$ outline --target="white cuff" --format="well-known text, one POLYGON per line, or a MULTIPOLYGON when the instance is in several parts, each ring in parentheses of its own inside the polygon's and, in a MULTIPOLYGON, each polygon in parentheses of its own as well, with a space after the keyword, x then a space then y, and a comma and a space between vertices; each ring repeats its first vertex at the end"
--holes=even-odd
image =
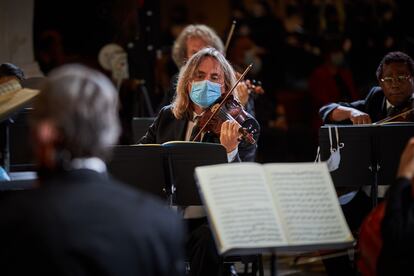
POLYGON ((237 146, 234 150, 229 153, 227 153, 228 163, 229 161, 229 163, 233 161, 238 153, 238 148, 237 146))

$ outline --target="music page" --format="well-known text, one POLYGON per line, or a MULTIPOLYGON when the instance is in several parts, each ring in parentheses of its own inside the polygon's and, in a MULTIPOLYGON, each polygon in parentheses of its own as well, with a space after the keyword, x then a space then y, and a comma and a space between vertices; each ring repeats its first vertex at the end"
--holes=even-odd
POLYGON ((270 184, 273 190, 276 205, 287 234, 290 245, 298 245, 348 242, 354 240, 347 225, 341 209, 328 171, 325 163, 301 163, 287 164, 268 164, 264 165, 265 170, 270 184))
POLYGON ((225 252, 230 249, 273 247, 277 246, 286 245, 286 239, 280 227, 279 219, 276 214, 275 207, 272 201, 272 194, 265 182, 265 176, 261 165, 254 163, 239 163, 235 164, 230 164, 216 165, 196 168, 196 175, 208 213, 210 221, 212 225, 218 246, 221 253, 225 252))

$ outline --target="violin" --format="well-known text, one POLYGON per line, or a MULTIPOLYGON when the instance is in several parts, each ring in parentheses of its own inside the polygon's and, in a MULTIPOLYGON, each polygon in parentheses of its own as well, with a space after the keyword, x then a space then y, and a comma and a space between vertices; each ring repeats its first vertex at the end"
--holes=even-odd
POLYGON ((196 136, 194 137, 193 141, 197 141, 203 132, 210 131, 219 136, 220 135, 222 123, 228 120, 237 122, 240 126, 238 131, 241 135, 241 139, 251 144, 255 144, 256 142, 252 135, 259 131, 254 124, 248 124, 248 128, 241 126, 247 124, 250 118, 242 106, 234 97, 232 93, 240 81, 247 73, 252 68, 252 64, 247 67, 245 71, 228 92, 218 100, 219 102, 206 109, 204 113, 201 117, 198 122, 200 129, 196 136))
POLYGON ((380 125, 385 123, 400 122, 414 122, 414 107, 412 107, 411 105, 407 107, 402 109, 401 111, 396 114, 389 116, 379 121, 374 123, 374 125, 380 125))

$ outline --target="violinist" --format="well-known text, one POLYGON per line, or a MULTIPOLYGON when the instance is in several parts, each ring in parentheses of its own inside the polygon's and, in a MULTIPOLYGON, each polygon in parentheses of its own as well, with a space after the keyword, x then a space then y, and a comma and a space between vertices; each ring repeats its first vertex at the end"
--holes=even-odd
MULTIPOLYGON (((189 61, 181 68, 176 91, 177 94, 172 104, 162 108, 154 122, 145 135, 139 142, 144 144, 153 143, 163 143, 168 141, 177 140, 189 141, 192 133, 192 129, 200 115, 202 115, 205 109, 218 100, 220 96, 231 88, 236 81, 234 70, 221 53, 215 49, 211 48, 205 48, 191 57, 189 61)), ((221 127, 221 132, 219 137, 212 133, 204 133, 201 141, 221 143, 225 147, 229 157, 229 161, 254 161, 257 145, 248 143, 240 140, 239 130, 240 126, 237 122, 225 121, 221 127)), ((258 134, 256 130, 254 137, 257 142, 258 134)), ((250 116, 256 124, 256 129, 258 129, 258 123, 250 116)))
POLYGON ((399 113, 408 108, 412 108, 412 97, 414 90, 414 84, 413 80, 414 70, 414 62, 407 54, 400 52, 391 52, 384 56, 377 69, 376 75, 380 86, 373 87, 367 96, 364 100, 355 101, 351 103, 331 103, 320 108, 320 114, 324 123, 332 123, 336 122, 358 124, 368 124, 376 122, 385 118, 399 113))
MULTIPOLYGON (((390 52, 383 57, 377 69, 376 74, 379 83, 379 87, 373 87, 364 100, 355 101, 350 103, 331 103, 324 106, 320 109, 320 113, 322 120, 326 123, 367 124, 376 122, 400 112, 407 108, 412 108, 412 97, 414 90, 413 75, 414 77, 414 62, 407 54, 400 52, 390 52)), ((339 198, 343 212, 350 228, 353 232, 357 233, 365 216, 368 214, 372 207, 369 190, 369 186, 363 186, 360 190, 345 195, 339 198)), ((340 260, 333 260, 324 262, 328 275, 350 275, 353 270, 348 261, 342 259, 340 260)), ((385 189, 378 189, 378 197, 381 198, 385 195, 385 189)))
MULTIPOLYGON (((175 98, 172 104, 161 109, 157 117, 144 136, 138 142, 143 144, 156 143, 162 143, 173 140, 190 141, 195 134, 194 129, 201 129, 198 125, 199 117, 205 113, 209 106, 219 100, 220 96, 231 89, 236 82, 235 72, 230 64, 218 50, 211 48, 204 48, 192 56, 180 70, 175 98)), ((184 218, 188 219, 189 235, 187 246, 190 264, 191 275, 217 275, 220 265, 220 259, 206 219, 204 209, 199 206, 191 206, 184 209, 184 218)), ((257 145, 244 141, 240 141, 240 123, 229 120, 222 123, 220 134, 207 132, 201 134, 201 141, 222 144, 226 150, 229 162, 248 161, 254 161, 255 159, 257 145)), ((247 114, 248 120, 255 130, 252 137, 257 141, 259 134, 259 127, 257 121, 251 116, 247 114)))

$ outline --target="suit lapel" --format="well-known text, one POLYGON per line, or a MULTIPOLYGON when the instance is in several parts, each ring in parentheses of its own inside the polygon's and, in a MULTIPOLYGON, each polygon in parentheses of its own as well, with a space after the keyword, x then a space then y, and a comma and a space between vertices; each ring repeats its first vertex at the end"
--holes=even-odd
POLYGON ((179 120, 177 120, 176 127, 175 125, 174 132, 174 136, 176 140, 180 141, 184 141, 185 139, 186 130, 188 122, 187 120, 183 119, 179 120))

